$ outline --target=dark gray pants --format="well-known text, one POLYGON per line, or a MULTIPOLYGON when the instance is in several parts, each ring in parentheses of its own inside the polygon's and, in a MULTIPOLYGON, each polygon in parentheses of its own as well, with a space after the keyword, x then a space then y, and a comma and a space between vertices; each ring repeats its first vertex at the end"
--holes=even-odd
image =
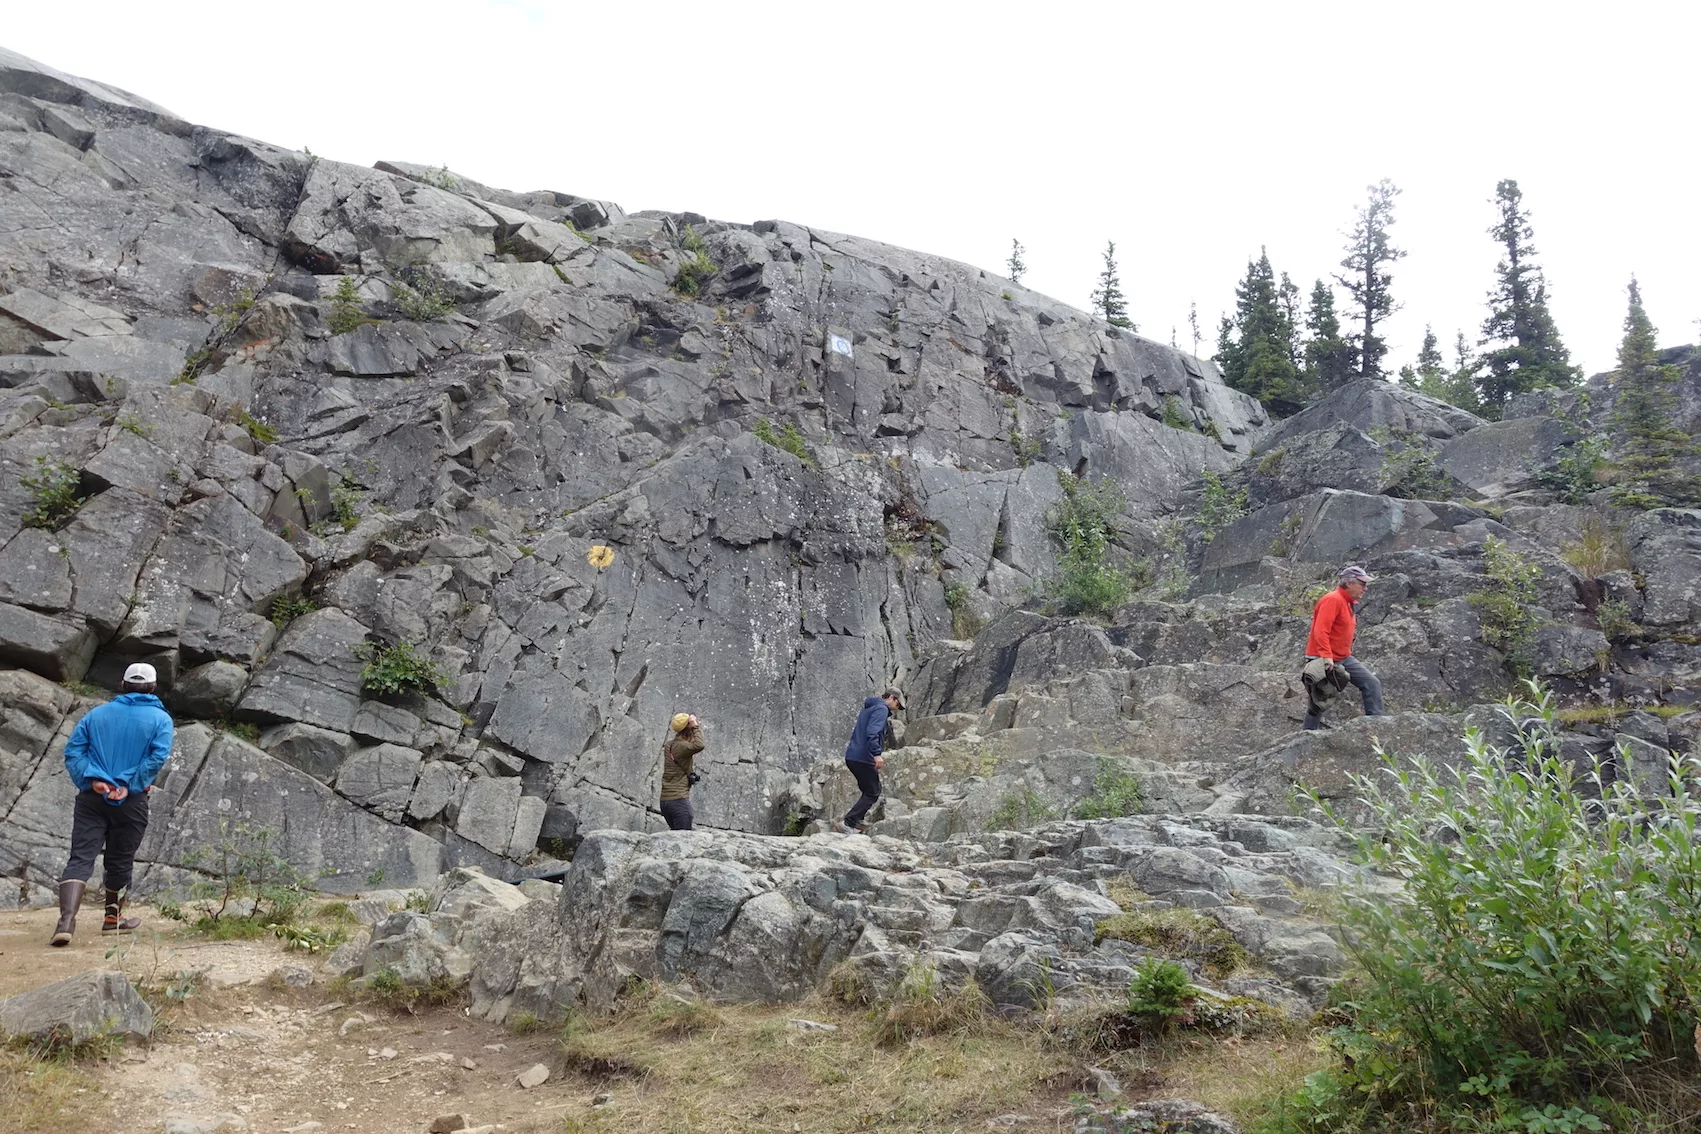
POLYGON ((670 830, 694 830, 694 816, 689 798, 660 801, 659 809, 670 830))
MULTIPOLYGON (((1352 655, 1337 661, 1336 665, 1345 670, 1351 683, 1361 692, 1365 716, 1379 716, 1384 714, 1381 683, 1378 678, 1352 655)), ((1307 730, 1315 730, 1321 727, 1321 713, 1308 712, 1304 719, 1303 728, 1307 730)))
POLYGON ((131 883, 135 855, 143 839, 148 821, 148 798, 145 792, 132 793, 120 805, 109 805, 91 789, 78 793, 74 806, 70 857, 60 880, 87 881, 91 878, 95 857, 103 856, 105 889, 116 891, 127 890, 131 883))
POLYGON ((850 826, 860 826, 868 812, 880 798, 882 787, 879 772, 872 762, 846 760, 846 765, 853 775, 861 792, 860 797, 847 814, 843 822, 850 826))

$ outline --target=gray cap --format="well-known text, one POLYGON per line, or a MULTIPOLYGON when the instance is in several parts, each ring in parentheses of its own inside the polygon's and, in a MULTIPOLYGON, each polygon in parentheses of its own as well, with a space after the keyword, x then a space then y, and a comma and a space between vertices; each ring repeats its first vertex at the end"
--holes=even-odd
POLYGON ((901 690, 895 687, 889 687, 882 693, 882 698, 892 698, 897 700, 899 709, 905 708, 904 698, 901 690))
POLYGON ((1342 569, 1339 576, 1339 583, 1344 584, 1355 581, 1369 584, 1375 580, 1362 566, 1350 565, 1342 569))

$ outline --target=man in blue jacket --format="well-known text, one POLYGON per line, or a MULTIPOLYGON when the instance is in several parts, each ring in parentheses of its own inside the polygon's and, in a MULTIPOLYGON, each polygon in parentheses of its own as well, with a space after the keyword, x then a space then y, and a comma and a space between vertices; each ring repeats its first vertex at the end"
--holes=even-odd
POLYGON ((833 830, 842 833, 866 833, 863 823, 865 816, 882 795, 879 770, 883 765, 883 754, 890 714, 903 708, 902 693, 894 687, 887 689, 881 697, 868 696, 865 700, 845 753, 846 765, 856 779, 861 795, 841 822, 834 823, 833 830))
POLYGON ((124 672, 121 695, 89 711, 79 721, 65 747, 66 769, 78 792, 74 808, 70 856, 60 883, 60 916, 50 943, 54 946, 69 945, 75 930, 76 917, 97 855, 104 855, 105 909, 102 932, 136 929, 140 919, 122 917, 125 895, 132 878, 134 858, 148 823, 148 792, 171 751, 174 737, 173 722, 156 695, 157 671, 146 663, 135 663, 124 672))

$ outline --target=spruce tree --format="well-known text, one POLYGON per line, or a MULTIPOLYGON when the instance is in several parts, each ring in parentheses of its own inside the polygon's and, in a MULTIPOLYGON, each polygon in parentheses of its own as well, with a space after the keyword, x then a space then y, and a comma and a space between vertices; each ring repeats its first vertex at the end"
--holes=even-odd
POLYGON ((1012 238, 1012 251, 1007 262, 1007 270, 1008 276, 1012 283, 1020 284, 1022 276, 1026 270, 1026 265, 1022 257, 1025 249, 1019 240, 1012 238))
POLYGON ((1458 407, 1481 416, 1483 410, 1478 393, 1478 375, 1482 366, 1463 330, 1456 333, 1454 366, 1449 379, 1449 395, 1445 400, 1458 407))
POLYGON ((1612 420, 1619 433, 1615 458, 1616 482, 1611 494, 1614 503, 1628 507, 1688 506, 1698 500, 1696 480, 1681 468, 1680 462, 1694 455, 1694 442, 1675 423, 1679 366, 1660 364, 1655 330, 1644 309, 1637 281, 1633 277, 1628 286, 1629 306, 1613 381, 1617 394, 1612 420))
POLYGON ((1127 316, 1126 302, 1121 289, 1115 257, 1115 246, 1113 241, 1108 241, 1104 256, 1104 269, 1101 274, 1098 287, 1092 293, 1091 304, 1111 326, 1137 332, 1137 327, 1127 316))
POLYGON ((1543 386, 1572 386, 1580 376, 1561 340, 1548 307, 1545 280, 1535 261, 1532 226, 1516 180, 1504 179, 1497 184, 1495 202, 1500 218, 1488 231, 1503 248, 1503 256, 1496 268, 1496 285, 1488 297, 1490 312, 1483 325, 1481 395, 1483 406, 1491 416, 1498 417, 1510 396, 1543 386))
POLYGON ((1333 291, 1320 279, 1314 283, 1305 320, 1306 333, 1304 346, 1305 384, 1312 396, 1329 393, 1356 375, 1358 364, 1355 349, 1342 337, 1340 324, 1335 309, 1333 291))
POLYGON ((1199 321, 1196 301, 1190 301, 1189 320, 1192 342, 1192 354, 1197 357, 1202 338, 1199 321))
POLYGON ((1347 337, 1357 353, 1359 377, 1384 378, 1383 361, 1387 351, 1386 340, 1377 334, 1377 328, 1399 308, 1391 296, 1392 277, 1387 267, 1406 254, 1391 243, 1389 230, 1394 222, 1393 203, 1400 190, 1385 178, 1368 188, 1368 201, 1358 211, 1354 227, 1349 234, 1346 256, 1340 264, 1347 273, 1334 278, 1346 289, 1353 304, 1351 314, 1356 329, 1347 337))
POLYGON ((1277 283, 1266 251, 1261 250, 1259 260, 1249 262, 1246 276, 1236 289, 1236 310, 1232 321, 1226 319, 1218 357, 1227 384, 1260 400, 1278 414, 1289 415, 1305 407, 1306 392, 1293 356, 1294 329, 1284 305, 1281 287, 1277 283))

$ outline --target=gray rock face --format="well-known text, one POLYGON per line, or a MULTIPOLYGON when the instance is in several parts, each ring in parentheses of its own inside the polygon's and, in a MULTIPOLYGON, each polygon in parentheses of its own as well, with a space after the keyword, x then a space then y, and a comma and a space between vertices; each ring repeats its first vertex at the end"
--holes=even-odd
POLYGON ((121 971, 91 970, 0 1001, 0 1034, 34 1040, 53 1038, 59 1042, 80 1043, 107 1036, 141 1040, 150 1037, 154 1020, 152 1011, 121 971))

